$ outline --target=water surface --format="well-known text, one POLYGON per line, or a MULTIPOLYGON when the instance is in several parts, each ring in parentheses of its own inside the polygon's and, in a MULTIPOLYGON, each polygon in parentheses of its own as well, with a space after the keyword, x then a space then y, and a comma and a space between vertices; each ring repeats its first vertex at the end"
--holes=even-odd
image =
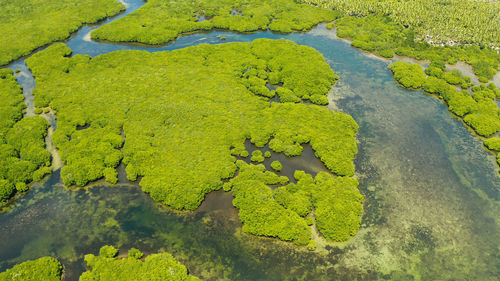
MULTIPOLYGON (((204 43, 249 42, 257 38, 287 39, 316 48, 341 78, 329 95, 332 107, 352 115, 359 125, 359 152, 356 163, 360 189, 365 197, 365 212, 361 231, 348 242, 341 244, 321 245, 324 251, 312 253, 284 242, 242 234, 236 211, 231 205, 231 194, 219 191, 209 195, 197 212, 178 213, 155 203, 134 184, 123 180, 120 185, 111 187, 102 182, 87 190, 69 191, 62 186, 58 172, 43 184, 36 183, 27 195, 19 199, 12 209, 0 216, 0 271, 22 261, 48 255, 59 258, 65 266, 65 280, 76 280, 84 269, 83 254, 96 253, 103 244, 113 244, 124 250, 135 247, 147 252, 169 251, 188 267, 193 274, 211 280, 497 280, 500 275, 499 255, 500 245, 499 215, 500 183, 494 155, 485 151, 480 140, 472 135, 458 119, 452 117, 441 102, 418 92, 407 91, 396 86, 387 67, 389 62, 367 56, 344 41, 337 40, 322 25, 307 33, 284 35, 267 32, 240 34, 225 32, 208 32, 181 37, 173 43, 161 47, 100 43, 89 40, 88 33, 96 26, 85 26, 66 42, 75 54, 88 54, 92 56, 125 49, 156 51, 172 50, 204 43)), ((312 173, 324 169, 306 148, 304 155, 288 162, 278 154, 272 156, 284 164, 283 174, 291 175, 294 169, 309 169, 312 173)), ((8 67, 22 69, 19 81, 28 90, 35 86, 21 59, 8 67)), ((127 13, 140 6, 142 1, 129 1, 127 13)))

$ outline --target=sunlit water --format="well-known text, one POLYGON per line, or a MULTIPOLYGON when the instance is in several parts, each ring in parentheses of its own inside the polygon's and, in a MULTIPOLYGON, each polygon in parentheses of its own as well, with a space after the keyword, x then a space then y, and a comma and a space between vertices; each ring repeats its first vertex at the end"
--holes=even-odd
MULTIPOLYGON (((156 48, 138 45, 113 44, 92 42, 87 34, 96 26, 85 26, 66 43, 77 54, 97 55, 117 50, 131 49, 153 51, 171 50, 204 43, 249 42, 257 38, 284 38, 312 47, 321 52, 340 78, 330 95, 331 106, 352 115, 359 125, 359 152, 356 163, 360 189, 365 197, 365 214, 360 232, 347 243, 327 246, 326 251, 315 253, 276 240, 253 237, 242 233, 237 214, 231 203, 232 195, 221 191, 213 192, 196 212, 178 213, 155 203, 133 183, 128 183, 120 173, 121 185, 111 186, 98 182, 87 190, 70 191, 62 187, 58 171, 43 184, 36 183, 27 195, 20 197, 10 210, 0 215, 0 271, 22 261, 48 255, 59 258, 65 266, 65 280, 76 280, 84 268, 83 255, 96 252, 103 244, 114 244, 125 251, 133 246, 149 253, 164 250, 172 253, 196 275, 209 280, 492 280, 498 280, 500 268, 499 194, 500 184, 494 156, 483 149, 481 141, 472 135, 460 121, 451 116, 440 101, 417 92, 407 91, 396 86, 387 68, 388 62, 370 57, 339 40, 322 26, 303 34, 280 35, 267 32, 240 34, 225 32, 208 32, 181 37, 171 44, 156 48)), ((263 164, 267 166, 277 158, 284 164, 283 175, 292 176, 294 169, 305 169, 314 174, 325 169, 307 146, 302 156, 287 161, 283 155, 275 154, 263 164)), ((34 82, 21 59, 8 67, 21 69, 18 79, 25 89, 28 104, 34 82)), ((127 13, 139 7, 142 1, 129 1, 127 13)))

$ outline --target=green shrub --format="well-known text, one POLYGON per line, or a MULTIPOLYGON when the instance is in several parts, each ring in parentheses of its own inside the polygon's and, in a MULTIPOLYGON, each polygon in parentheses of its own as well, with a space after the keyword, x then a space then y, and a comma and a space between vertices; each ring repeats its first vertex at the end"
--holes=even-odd
POLYGON ((297 103, 301 101, 301 98, 297 97, 292 91, 286 88, 281 87, 276 90, 276 91, 279 96, 280 100, 280 102, 284 102, 282 103, 288 102, 297 103))
POLYGON ((361 219, 363 211, 363 197, 357 188, 358 184, 356 179, 344 177, 334 178, 323 172, 317 175, 315 179, 316 187, 312 193, 313 203, 315 210, 316 225, 319 231, 328 239, 336 241, 343 241, 348 239, 352 236, 357 233, 361 223, 361 219))
POLYGON ((262 162, 266 159, 265 158, 260 150, 256 150, 252 152, 252 154, 251 161, 254 162, 262 162))
POLYGON ((415 90, 420 89, 425 82, 426 78, 422 69, 419 65, 415 64, 398 61, 390 64, 388 67, 394 75, 394 79, 404 87, 408 89, 415 90))
POLYGON ((316 249, 316 242, 313 240, 312 240, 308 243, 307 248, 307 249, 311 251, 315 251, 316 249))
POLYGON ((135 248, 131 248, 128 252, 128 256, 131 258, 138 259, 142 258, 144 254, 139 250, 135 248))
POLYGON ((425 73, 430 76, 435 76, 433 77, 441 78, 443 76, 443 72, 440 68, 429 66, 431 67, 429 67, 425 69, 425 73))
POLYGON ((487 114, 476 113, 478 114, 470 114, 464 117, 464 122, 473 128, 476 132, 478 134, 485 137, 488 137, 500 131, 500 121, 498 116, 494 116, 487 114))
POLYGON ((448 83, 454 85, 458 85, 465 81, 464 80, 460 71, 455 69, 448 72, 444 72, 442 76, 443 79, 448 83))
POLYGON ((311 183, 303 183, 305 182, 300 180, 298 184, 289 184, 285 186, 279 187, 273 191, 273 196, 276 201, 277 202, 284 207, 293 211, 302 217, 307 216, 311 212, 313 207, 311 200, 311 183))
POLYGON ((99 253, 101 257, 108 258, 113 258, 118 254, 118 250, 115 247, 108 245, 101 247, 99 253))
POLYGON ((310 101, 315 104, 322 105, 328 105, 329 102, 327 97, 325 95, 321 95, 315 94, 310 97, 310 101))
POLYGON ((422 89, 426 92, 434 94, 437 94, 442 98, 446 100, 453 94, 456 92, 456 89, 445 81, 441 79, 432 76, 427 78, 424 82, 422 86, 422 89))
POLYGON ((15 189, 14 185, 9 181, 8 180, 0 179, 0 202, 9 199, 13 193, 14 193, 15 189))
POLYGON ((476 102, 470 95, 468 92, 460 92, 454 91, 447 99, 449 110, 457 115, 462 117, 466 114, 473 112, 476 108, 477 107, 476 102))
POLYGON ((273 169, 278 172, 282 170, 282 165, 279 161, 275 160, 277 161, 273 161, 271 164, 272 169, 273 169))
POLYGON ((496 137, 494 138, 486 139, 484 143, 486 147, 487 147, 492 150, 499 151, 500 151, 500 138, 496 137))
POLYGON ((24 192, 28 190, 29 189, 27 185, 25 185, 27 184, 23 182, 19 182, 15 184, 15 187, 16 191, 20 192, 24 192))
POLYGON ((52 172, 52 169, 49 167, 43 167, 33 172, 33 181, 39 181, 44 178, 44 177, 52 172))
POLYGON ((81 275, 79 281, 92 281, 96 280, 105 281, 126 280, 143 281, 156 280, 195 281, 199 279, 189 274, 186 267, 180 263, 169 253, 159 253, 150 255, 146 257, 144 262, 139 259, 136 255, 120 259, 104 256, 85 255, 85 260, 88 270, 81 275))
POLYGON ((114 184, 116 184, 118 181, 118 174, 115 168, 108 167, 103 170, 104 176, 107 182, 114 184))
POLYGON ((43 257, 36 260, 30 260, 16 265, 10 269, 8 269, 4 272, 0 273, 0 281, 61 281, 62 274, 63 268, 59 261, 54 258, 50 257, 43 257))

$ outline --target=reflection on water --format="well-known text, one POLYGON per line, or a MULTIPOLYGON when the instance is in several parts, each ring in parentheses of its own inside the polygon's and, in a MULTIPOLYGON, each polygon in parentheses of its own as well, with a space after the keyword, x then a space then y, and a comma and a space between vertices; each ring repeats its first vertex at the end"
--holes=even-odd
MULTIPOLYGON (((279 35, 268 32, 245 34, 214 32, 184 36, 171 44, 157 48, 92 42, 83 38, 95 27, 85 27, 66 42, 76 53, 96 55, 116 50, 135 49, 152 51, 171 50, 204 43, 217 44, 222 42, 217 36, 224 36, 227 42, 248 42, 258 38, 285 38, 314 48, 321 52, 341 79, 328 96, 334 107, 352 115, 359 125, 359 152, 356 163, 360 189, 365 196, 365 211, 362 228, 356 236, 346 243, 327 246, 328 253, 315 253, 275 240, 249 236, 242 233, 236 210, 231 207, 232 194, 219 191, 207 195, 207 199, 196 212, 176 213, 156 204, 135 185, 126 180, 124 166, 120 168, 120 184, 115 186, 97 186, 88 190, 68 191, 62 185, 57 171, 45 184, 36 184, 27 196, 21 197, 13 208, 0 216, 0 271, 22 261, 48 255, 60 258, 66 268, 65 280, 76 280, 83 269, 83 254, 96 253, 102 244, 113 244, 125 250, 131 247, 142 249, 147 253, 163 250, 171 252, 195 274, 209 280, 498 280, 500 243, 499 218, 500 183, 494 157, 483 149, 481 141, 471 135, 459 120, 452 117, 442 103, 419 92, 410 92, 396 86, 388 70, 386 61, 371 58, 330 35, 323 25, 306 34, 279 35)), ((291 176, 296 168, 316 173, 324 169, 323 164, 313 157, 313 151, 306 144, 303 156, 287 159, 276 153, 264 163, 267 167, 273 159, 284 163, 283 175, 291 176)), ((141 1, 128 1, 131 9, 139 8, 141 1)), ((8 66, 14 69, 25 64, 21 61, 8 66)), ((249 153, 256 149, 247 143, 249 153)), ((30 88, 30 82, 22 85, 30 88)))

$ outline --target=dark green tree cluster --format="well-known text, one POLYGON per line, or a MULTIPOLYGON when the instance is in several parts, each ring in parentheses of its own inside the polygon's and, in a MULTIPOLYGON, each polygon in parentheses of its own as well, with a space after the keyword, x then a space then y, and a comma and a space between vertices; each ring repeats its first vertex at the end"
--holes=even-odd
POLYGON ((486 139, 484 143, 487 148, 493 151, 497 154, 497 162, 500 166, 500 138, 496 137, 494 138, 486 139))
POLYGON ((441 62, 431 62, 429 66, 425 69, 425 73, 429 76, 433 76, 437 78, 441 78, 451 85, 459 86, 463 89, 467 89, 475 85, 472 83, 470 77, 466 76, 463 76, 459 69, 454 69, 450 71, 446 71, 446 67, 445 63, 441 62))
POLYGON ((390 64, 388 67, 394 75, 394 79, 400 84, 404 87, 408 89, 415 90, 420 89, 426 78, 426 77, 421 66, 417 64, 407 63, 399 61, 390 64))
MULTIPOLYGON (((476 86, 472 87, 472 95, 467 91, 459 91, 445 79, 432 76, 426 77, 421 67, 415 64, 398 61, 389 65, 389 69, 393 72, 395 78, 403 87, 414 90, 421 89, 428 93, 435 94, 446 102, 450 111, 460 117, 480 135, 485 137, 489 137, 500 131, 500 122, 499 111, 495 99, 499 95, 500 91, 494 87, 476 86)), ((456 77, 463 79, 460 73, 456 77)))
MULTIPOLYGON (((103 246, 100 250, 100 256, 89 254, 84 257, 88 270, 81 275, 79 281, 110 281, 123 280, 146 281, 195 281, 200 279, 188 273, 187 268, 176 260, 170 253, 164 253, 152 254, 148 256, 142 262, 143 253, 134 248, 130 249, 126 258, 115 258, 118 252, 118 250, 112 246, 103 246)), ((0 273, 0 281, 62 281, 63 268, 61 264, 57 259, 50 257, 43 257, 36 260, 31 260, 18 264, 4 272, 0 273)))
POLYGON ((0 281, 61 281, 61 279, 63 268, 59 261, 57 259, 50 257, 43 257, 36 260, 25 261, 25 262, 18 264, 4 272, 0 273, 0 281))
POLYGON ((363 197, 357 188, 358 182, 352 177, 335 177, 322 171, 314 178, 302 171, 295 171, 295 177, 298 182, 285 185, 289 179, 285 177, 280 177, 270 171, 266 171, 264 165, 250 165, 238 159, 237 165, 240 169, 238 175, 223 186, 226 191, 232 189, 234 198, 233 205, 239 209, 239 216, 243 226, 243 231, 256 235, 274 237, 278 237, 282 240, 291 241, 300 245, 310 244, 311 234, 307 216, 314 210, 314 216, 319 231, 328 239, 336 241, 344 241, 356 234, 359 228, 363 211, 363 197), (281 184, 283 185, 273 190, 270 185, 281 184))
POLYGON ((152 254, 146 257, 144 261, 141 261, 142 253, 136 249, 133 248, 129 250, 129 256, 125 258, 114 258, 114 256, 102 255, 103 252, 108 252, 112 248, 116 256, 117 250, 111 246, 103 246, 106 247, 106 251, 101 250, 100 256, 96 256, 91 254, 85 256, 85 261, 89 270, 83 273, 78 280, 83 281, 110 281, 123 280, 146 281, 162 281, 166 280, 177 281, 192 281, 199 280, 198 278, 189 274, 186 267, 180 263, 169 253, 164 253, 152 254))
MULTIPOLYGON (((344 17, 335 21, 338 36, 352 40, 352 46, 374 53, 387 58, 392 58, 394 54, 410 57, 421 60, 429 60, 438 64, 443 65, 446 63, 453 64, 459 61, 463 61, 471 65, 475 73, 482 82, 486 82, 493 77, 499 68, 500 60, 500 55, 496 50, 489 48, 482 48, 476 45, 442 46, 433 46, 424 42, 415 42, 415 36, 414 31, 392 21, 388 17, 371 15, 364 17, 344 17)), ((454 76, 451 72, 442 77, 450 79, 451 84, 457 84, 462 81, 454 76)), ((429 71, 439 71, 434 68, 429 71)))
POLYGON ((25 106, 21 88, 17 83, 12 71, 7 69, 0 69, 0 99, 2 102, 0 105, 0 203, 7 200, 17 191, 22 192, 28 189, 27 184, 34 180, 40 180, 45 174, 50 173, 51 158, 49 153, 45 148, 45 138, 49 124, 46 120, 38 116, 32 117, 22 118, 22 112, 25 106))
POLYGON ((255 0, 240 0, 236 1, 222 0, 204 0, 184 1, 162 0, 152 0, 138 10, 123 18, 103 26, 91 33, 92 38, 114 41, 140 42, 150 44, 166 43, 175 39, 182 34, 197 31, 210 30, 215 28, 240 32, 249 32, 268 29, 279 32, 288 33, 295 31, 305 31, 320 23, 334 20, 340 14, 331 10, 298 3, 292 0, 275 0, 271 1, 255 0), (202 15, 206 20, 200 21, 202 15))
POLYGON ((272 169, 273 169, 278 172, 282 170, 282 166, 281 162, 276 160, 277 161, 273 161, 271 164, 272 169))
POLYGON ((256 162, 262 162, 266 159, 265 158, 260 150, 256 150, 252 152, 252 154, 251 161, 256 162))
POLYGON ((67 38, 70 34, 86 23, 94 23, 106 17, 114 15, 125 9, 124 5, 115 0, 84 0, 80 1, 66 0, 1 0, 0 5, 0 65, 4 65, 15 59, 29 54, 34 50, 49 43, 67 38))
POLYGON ((305 98, 315 95, 325 95, 337 78, 319 53, 311 48, 297 45, 291 41, 259 39, 251 43, 235 43, 216 45, 200 45, 170 52, 119 51, 91 58, 79 55, 68 57, 71 52, 64 44, 56 44, 28 59, 27 63, 36 78, 35 103, 40 108, 49 106, 57 112, 58 128, 54 136, 54 143, 60 151, 65 164, 61 172, 64 183, 82 185, 104 176, 109 181, 114 181, 116 174, 113 168, 123 159, 129 180, 141 178, 140 185, 153 199, 178 209, 196 209, 204 199, 205 194, 222 187, 222 180, 233 177, 237 169, 234 155, 249 156, 243 144, 247 138, 260 148, 268 143, 271 150, 291 156, 301 155, 303 143, 310 143, 316 154, 334 174, 350 176, 354 174, 353 159, 357 152, 355 137, 358 127, 354 120, 346 114, 330 111, 325 107, 295 103, 274 103, 269 107, 269 98, 253 91, 248 85, 248 79, 261 79, 278 83, 298 97, 305 98))
POLYGON ((499 27, 500 17, 500 3, 496 1, 450 0, 443 1, 427 0, 396 1, 392 0, 300 0, 302 2, 338 10, 347 15, 360 17, 373 15, 388 16, 392 21, 414 30, 416 41, 431 41, 437 44, 453 42, 479 45, 489 47, 500 47, 500 31, 499 27))
POLYGON ((489 149, 497 151, 500 151, 500 138, 496 137, 497 138, 492 138, 485 140, 485 144, 489 149))
MULTIPOLYGON (((500 110, 494 100, 500 98, 500 90, 495 85, 491 83, 487 86, 473 86, 468 92, 470 84, 467 79, 463 78, 459 71, 443 72, 441 68, 432 64, 426 71, 429 76, 425 76, 424 72, 420 66, 415 64, 402 62, 396 62, 388 66, 394 74, 394 77, 403 87, 414 90, 422 90, 427 93, 436 95, 448 104, 448 110, 459 117, 479 135, 483 137, 490 137, 500 132, 500 110), (446 78, 446 73, 453 73, 448 76, 454 76, 456 80, 450 81, 450 78, 446 78), (457 90, 456 84, 460 84, 466 90, 462 91, 457 90), (428 71, 429 68, 439 69, 440 71, 432 70, 428 71)), ((498 151, 499 146, 498 138, 494 138, 485 140, 485 146, 494 151, 498 151)))

